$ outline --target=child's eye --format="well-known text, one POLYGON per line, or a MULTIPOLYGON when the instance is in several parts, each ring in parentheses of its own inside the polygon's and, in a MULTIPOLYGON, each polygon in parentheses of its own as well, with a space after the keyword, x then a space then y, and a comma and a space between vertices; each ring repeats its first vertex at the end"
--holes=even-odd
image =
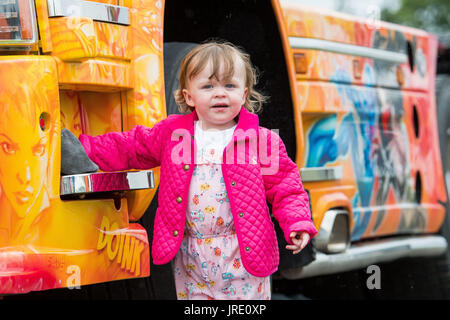
POLYGON ((226 84, 225 87, 228 88, 233 88, 236 86, 234 84, 228 83, 230 84, 226 84))
POLYGON ((206 89, 211 89, 213 86, 210 84, 206 84, 208 85, 205 85, 201 88, 206 89))

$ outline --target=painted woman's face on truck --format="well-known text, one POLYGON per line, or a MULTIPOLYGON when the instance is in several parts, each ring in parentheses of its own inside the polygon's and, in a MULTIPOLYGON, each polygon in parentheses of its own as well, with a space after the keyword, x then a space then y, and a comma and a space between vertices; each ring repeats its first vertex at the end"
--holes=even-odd
POLYGON ((45 181, 48 162, 48 150, 49 143, 47 134, 39 128, 38 118, 33 124, 28 120, 14 108, 9 108, 8 112, 4 113, 4 119, 0 121, 0 178, 1 190, 4 196, 6 196, 19 217, 24 217, 32 207, 40 207, 42 188, 45 181))
MULTIPOLYGON (((29 228, 33 222, 44 209, 49 207, 50 200, 57 194, 59 186, 59 162, 57 130, 60 121, 59 112, 59 96, 55 69, 52 61, 47 59, 35 59, 31 57, 24 57, 20 59, 14 58, 0 60, 1 71, 0 78, 0 199, 3 210, 0 214, 12 214, 11 218, 30 218, 25 223, 29 228)), ((17 224, 13 227, 19 228, 17 224)))

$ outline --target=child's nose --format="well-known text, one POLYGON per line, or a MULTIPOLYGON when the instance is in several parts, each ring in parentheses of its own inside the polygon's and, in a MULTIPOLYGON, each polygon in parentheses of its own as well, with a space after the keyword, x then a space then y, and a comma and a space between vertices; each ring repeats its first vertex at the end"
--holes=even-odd
POLYGON ((224 87, 221 86, 217 86, 215 92, 215 96, 225 96, 226 92, 224 87))

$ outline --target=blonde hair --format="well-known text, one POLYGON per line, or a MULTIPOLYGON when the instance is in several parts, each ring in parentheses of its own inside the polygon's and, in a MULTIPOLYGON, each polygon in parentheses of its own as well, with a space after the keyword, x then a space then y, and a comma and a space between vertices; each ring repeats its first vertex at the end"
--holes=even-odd
POLYGON ((181 113, 186 113, 194 109, 186 104, 182 90, 186 89, 187 81, 201 72, 211 60, 213 70, 210 78, 214 78, 219 79, 220 66, 224 67, 223 79, 229 79, 234 75, 235 67, 235 58, 239 58, 243 63, 245 70, 245 86, 248 90, 244 106, 247 110, 253 113, 257 113, 261 111, 263 104, 267 98, 253 88, 257 82, 257 74, 255 68, 252 66, 249 55, 239 48, 228 42, 223 42, 211 41, 200 45, 191 50, 183 59, 180 66, 179 79, 179 87, 174 93, 174 97, 181 113))

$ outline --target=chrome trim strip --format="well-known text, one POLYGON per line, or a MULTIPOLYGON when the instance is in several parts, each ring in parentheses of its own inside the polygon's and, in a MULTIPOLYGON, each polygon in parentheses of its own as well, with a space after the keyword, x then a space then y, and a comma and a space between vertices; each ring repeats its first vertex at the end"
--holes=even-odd
POLYGON ((341 209, 334 209, 326 211, 322 220, 319 231, 315 239, 315 246, 319 251, 329 253, 335 253, 345 251, 348 247, 350 243, 349 227, 348 222, 346 233, 342 236, 345 238, 345 242, 338 246, 332 247, 329 246, 332 238, 332 234, 336 219, 339 215, 343 215, 347 216, 347 222, 349 221, 349 215, 348 211, 341 209))
POLYGON ((296 269, 280 270, 281 275, 285 278, 291 280, 344 272, 364 268, 373 264, 389 262, 400 258, 413 257, 428 257, 437 256, 443 254, 447 249, 448 244, 444 237, 437 235, 430 235, 426 236, 406 237, 391 239, 387 239, 360 244, 354 244, 343 253, 335 254, 326 254, 317 252, 315 261, 304 267, 296 269))
POLYGON ((105 192, 126 191, 144 189, 154 188, 155 186, 153 171, 150 170, 146 171, 114 172, 104 172, 85 174, 69 175, 61 177, 61 196, 76 195, 99 192, 105 192))
POLYGON ((67 17, 71 16, 78 17, 86 17, 98 21, 126 25, 130 25, 130 13, 129 8, 125 7, 90 1, 76 0, 48 0, 48 11, 49 17, 60 17, 62 16, 67 17))
MULTIPOLYGON (((29 0, 31 20, 32 30, 32 39, 28 40, 0 40, 0 51, 23 50, 30 50, 35 43, 36 45, 38 37, 37 34, 37 29, 36 14, 35 5, 34 1, 29 0), (12 47, 6 47, 10 45, 12 47)), ((3 5, 16 4, 15 3, 2 3, 3 5)))
POLYGON ((302 181, 305 182, 322 181, 339 180, 343 178, 342 170, 342 166, 337 166, 333 167, 323 167, 305 168, 301 168, 300 171, 302 181))
POLYGON ((385 50, 360 46, 319 39, 299 37, 289 37, 289 42, 292 48, 297 49, 306 49, 326 51, 349 55, 381 60, 388 62, 400 64, 408 62, 408 58, 406 54, 385 50))

